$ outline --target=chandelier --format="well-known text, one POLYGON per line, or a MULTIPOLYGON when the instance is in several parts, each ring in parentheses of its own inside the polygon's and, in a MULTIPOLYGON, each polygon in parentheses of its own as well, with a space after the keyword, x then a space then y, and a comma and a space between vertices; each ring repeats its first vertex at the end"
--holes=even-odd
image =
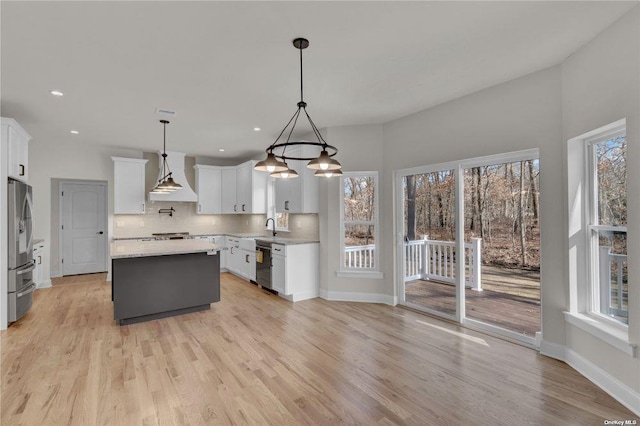
POLYGON ((309 40, 302 38, 296 38, 293 42, 293 46, 299 50, 300 54, 300 100, 297 104, 297 110, 272 144, 266 150, 267 158, 255 164, 255 170, 270 172, 272 177, 279 178, 293 178, 298 176, 297 172, 288 166, 287 160, 309 161, 307 167, 316 171, 313 176, 326 177, 341 175, 341 164, 333 158, 338 152, 337 148, 328 144, 324 139, 306 109, 307 105, 303 98, 303 73, 302 50, 309 46, 309 40), (291 137, 302 111, 309 122, 317 141, 291 141, 291 137), (287 155, 287 149, 296 146, 312 146, 321 152, 315 157, 306 157, 301 154, 293 154, 298 156, 287 155), (286 141, 282 142, 281 139, 286 132, 286 141))
POLYGON ((172 177, 172 173, 169 168, 166 158, 167 158, 166 149, 166 124, 169 124, 169 121, 165 120, 159 120, 163 125, 163 131, 164 137, 162 160, 160 178, 155 188, 149 192, 159 194, 164 194, 173 192, 182 188, 182 184, 176 183, 172 177))

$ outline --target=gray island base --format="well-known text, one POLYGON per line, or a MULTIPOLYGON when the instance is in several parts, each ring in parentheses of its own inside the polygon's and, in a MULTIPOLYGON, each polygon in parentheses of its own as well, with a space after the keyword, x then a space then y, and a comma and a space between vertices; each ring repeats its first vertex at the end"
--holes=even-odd
POLYGON ((219 252, 205 252, 136 257, 112 257, 112 298, 114 306, 114 319, 121 325, 125 325, 210 309, 210 304, 220 301, 220 265, 219 252))

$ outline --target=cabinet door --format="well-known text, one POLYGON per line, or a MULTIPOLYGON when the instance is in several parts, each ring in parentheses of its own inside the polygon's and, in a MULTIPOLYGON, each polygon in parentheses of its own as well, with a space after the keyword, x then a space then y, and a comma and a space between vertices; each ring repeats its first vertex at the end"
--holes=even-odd
POLYGON ((289 160, 288 163, 289 167, 297 171, 300 176, 296 178, 276 179, 275 189, 276 211, 283 213, 302 213, 302 182, 304 169, 306 166, 303 161, 293 160, 289 160))
POLYGON ((222 203, 221 209, 223 214, 234 213, 238 213, 237 204, 237 177, 235 169, 223 169, 221 173, 221 205, 222 203))
POLYGON ((223 269, 227 269, 227 259, 226 261, 228 250, 226 250, 226 238, 223 236, 215 236, 217 237, 212 237, 212 242, 220 247, 219 255, 220 261, 220 268, 223 269))
POLYGON ((28 181, 28 143, 16 129, 9 125, 7 126, 8 150, 8 158, 9 162, 8 167, 8 176, 25 182, 28 181))
POLYGON ((145 214, 145 163, 139 162, 115 161, 114 170, 114 214, 145 214))
POLYGON ((272 289, 279 292, 283 294, 287 294, 286 281, 286 272, 285 274, 286 261, 284 256, 272 255, 272 289))
POLYGON ((250 164, 237 168, 237 206, 238 204, 237 210, 241 213, 252 213, 252 169, 250 164))
POLYGON ((33 253, 33 260, 35 265, 35 269, 33 271, 33 280, 39 287, 43 281, 44 274, 43 273, 43 249, 39 247, 38 248, 34 248, 33 253))
POLYGON ((198 202, 196 210, 197 214, 221 214, 221 170, 211 169, 196 169, 196 190, 198 197, 198 202))
POLYGON ((242 275, 247 279, 255 281, 256 279, 256 257, 255 252, 251 252, 246 250, 242 250, 242 275))

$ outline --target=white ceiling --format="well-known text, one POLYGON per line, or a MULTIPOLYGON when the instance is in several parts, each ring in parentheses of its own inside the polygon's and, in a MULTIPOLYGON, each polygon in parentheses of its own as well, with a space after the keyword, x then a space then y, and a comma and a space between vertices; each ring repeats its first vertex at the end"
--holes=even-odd
POLYGON ((272 142, 294 112, 299 95, 298 52, 290 43, 297 36, 309 38, 311 45, 304 52, 305 99, 310 113, 318 127, 385 122, 559 63, 633 7, 637 2, 214 2, 1 2, 1 114, 18 120, 34 139, 52 144, 74 140, 79 143, 111 145, 153 151, 162 147, 162 128, 153 112, 158 107, 178 111, 167 130, 168 149, 192 154, 244 159, 255 156, 272 142), (51 89, 64 91, 63 98, 49 95, 51 89), (79 135, 70 135, 71 128, 81 131, 79 135))

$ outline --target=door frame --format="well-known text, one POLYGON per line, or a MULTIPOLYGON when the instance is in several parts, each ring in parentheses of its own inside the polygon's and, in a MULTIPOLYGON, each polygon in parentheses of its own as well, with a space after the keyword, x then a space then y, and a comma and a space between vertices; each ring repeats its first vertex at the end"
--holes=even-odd
MULTIPOLYGON (((466 317, 465 305, 464 268, 465 263, 464 236, 464 170, 468 168, 520 161, 533 158, 537 159, 541 165, 539 148, 528 149, 461 160, 402 169, 394 171, 394 231, 396 242, 394 246, 394 284, 395 294, 399 304, 439 317, 459 323, 465 326, 519 342, 527 346, 534 347, 537 341, 541 341, 542 335, 543 312, 542 307, 543 291, 541 282, 540 289, 541 315, 539 336, 533 337, 524 336, 513 331, 466 317), (441 312, 411 304, 407 304, 405 300, 404 269, 404 197, 403 178, 410 175, 434 172, 453 169, 455 178, 455 227, 456 243, 455 247, 457 255, 455 284, 456 290, 456 312, 455 316, 445 314, 441 312)), ((541 230, 541 245, 542 243, 542 228, 541 230)))
POLYGON ((104 186, 104 200, 105 212, 104 229, 107 230, 104 244, 105 246, 105 266, 107 271, 109 271, 109 236, 108 227, 109 217, 108 194, 108 181, 87 180, 63 179, 58 181, 58 211, 59 215, 58 231, 59 235, 58 242, 58 266, 59 276, 64 276, 64 271, 62 262, 64 251, 64 233, 62 228, 64 221, 64 215, 62 189, 64 184, 80 184, 98 186, 104 186))

